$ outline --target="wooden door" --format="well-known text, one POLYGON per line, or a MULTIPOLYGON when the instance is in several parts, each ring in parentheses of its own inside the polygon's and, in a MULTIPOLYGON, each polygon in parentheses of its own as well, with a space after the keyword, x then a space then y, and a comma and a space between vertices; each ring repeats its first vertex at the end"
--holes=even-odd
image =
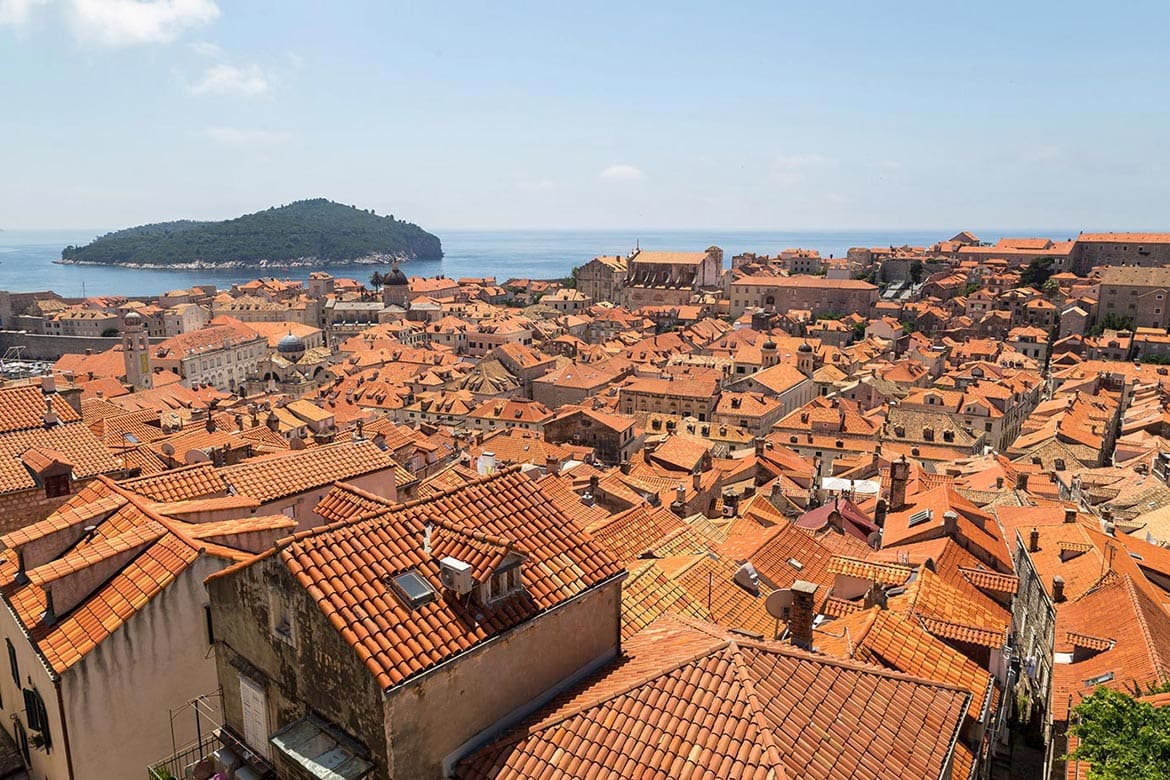
POLYGON ((266 759, 270 758, 269 738, 270 734, 266 690, 242 675, 239 679, 245 741, 250 748, 266 759))

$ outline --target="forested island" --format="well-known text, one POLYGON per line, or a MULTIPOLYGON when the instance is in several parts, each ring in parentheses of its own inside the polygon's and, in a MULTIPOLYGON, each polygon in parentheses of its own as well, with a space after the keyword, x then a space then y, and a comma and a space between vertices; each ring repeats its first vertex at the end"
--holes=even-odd
POLYGON ((363 263, 387 263, 393 260, 439 259, 443 256, 440 239, 412 223, 323 199, 301 201, 224 221, 179 221, 151 224, 108 233, 81 247, 69 246, 62 250, 60 263, 163 269, 182 269, 315 266, 363 263))

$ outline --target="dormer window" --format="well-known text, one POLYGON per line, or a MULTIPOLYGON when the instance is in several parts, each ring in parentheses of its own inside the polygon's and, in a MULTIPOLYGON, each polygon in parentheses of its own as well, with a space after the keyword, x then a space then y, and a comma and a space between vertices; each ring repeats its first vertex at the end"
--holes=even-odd
POLYGON ((515 555, 509 555, 501 565, 494 570, 487 580, 481 587, 485 603, 490 603, 505 598, 523 590, 523 584, 521 574, 522 557, 515 555))

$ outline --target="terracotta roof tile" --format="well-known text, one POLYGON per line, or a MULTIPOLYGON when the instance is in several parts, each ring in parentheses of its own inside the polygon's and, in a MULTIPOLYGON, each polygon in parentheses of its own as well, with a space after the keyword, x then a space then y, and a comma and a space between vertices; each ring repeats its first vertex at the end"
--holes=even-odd
POLYGON ((52 404, 52 412, 61 424, 66 424, 81 421, 81 415, 60 396, 55 394, 46 396, 39 385, 23 385, 0 389, 0 433, 4 433, 45 427, 45 418, 49 400, 52 404))
POLYGON ((400 469, 389 453, 381 450, 370 440, 356 442, 347 441, 271 456, 221 469, 220 474, 236 493, 250 496, 264 503, 331 484, 336 481, 349 479, 376 471, 400 469))
POLYGON ((895 586, 905 584, 914 571, 914 567, 907 564, 887 563, 866 561, 839 555, 835 555, 830 560, 828 567, 828 573, 835 575, 840 574, 866 580, 884 585, 895 586))
POLYGON ((282 562, 317 601, 323 613, 335 624, 381 687, 389 688, 539 613, 621 573, 621 568, 582 533, 558 507, 545 499, 533 479, 511 469, 425 500, 414 501, 354 522, 342 522, 294 536, 279 553, 282 562), (483 609, 441 597, 410 611, 392 594, 384 580, 391 574, 412 569, 439 589, 439 551, 449 549, 476 556, 479 567, 490 566, 504 544, 529 555, 522 568, 524 591, 483 609), (387 625, 416 638, 418 646, 405 650, 391 649, 370 625, 387 625), (434 549, 429 556, 422 549, 426 525, 432 525, 434 549), (359 621, 354 615, 359 611, 372 619, 359 621))
POLYGON ((521 729, 460 763, 455 776, 468 780, 483 778, 616 778, 623 777, 807 779, 938 778, 951 761, 952 747, 970 696, 957 688, 927 682, 861 664, 816 656, 778 644, 747 641, 668 617, 625 643, 625 657, 530 719, 521 729))
POLYGON ((227 494, 228 486, 215 468, 209 464, 198 464, 193 466, 176 469, 159 474, 126 480, 121 483, 126 489, 155 501, 164 502, 172 502, 223 495, 227 494))

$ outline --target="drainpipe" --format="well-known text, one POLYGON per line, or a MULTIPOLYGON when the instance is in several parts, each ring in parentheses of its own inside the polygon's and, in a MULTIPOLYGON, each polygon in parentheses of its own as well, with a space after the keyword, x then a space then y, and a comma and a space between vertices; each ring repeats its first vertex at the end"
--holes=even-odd
POLYGON ((61 717, 62 738, 68 770, 70 780, 75 777, 72 761, 68 727, 63 700, 60 677, 53 673, 54 685, 58 706, 58 711, 61 717))

